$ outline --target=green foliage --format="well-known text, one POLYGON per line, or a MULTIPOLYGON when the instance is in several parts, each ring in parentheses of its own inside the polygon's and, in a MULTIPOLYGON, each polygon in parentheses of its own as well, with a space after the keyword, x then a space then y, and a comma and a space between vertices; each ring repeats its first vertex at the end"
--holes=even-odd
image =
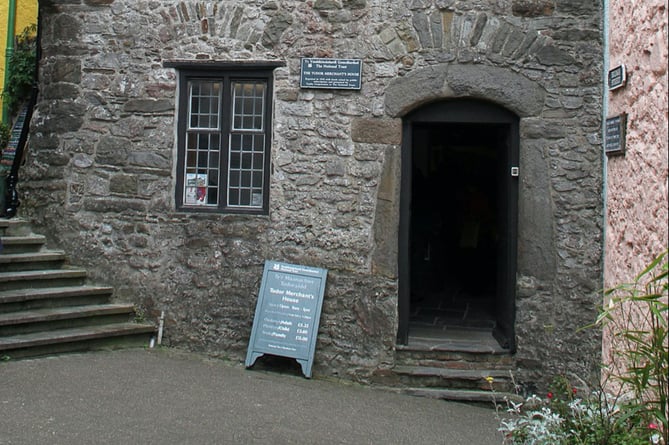
POLYGON ((33 85, 35 81, 36 61, 36 34, 37 26, 34 24, 25 28, 20 35, 17 36, 15 48, 10 60, 10 69, 8 74, 7 83, 3 92, 3 98, 11 114, 15 113, 20 104, 26 101, 30 96, 33 85))
POLYGON ((557 376, 545 398, 540 398, 534 395, 519 404, 509 403, 508 416, 501 420, 500 430, 504 436, 504 444, 531 445, 646 445, 662 443, 657 428, 650 419, 649 413, 637 406, 623 403, 612 396, 601 391, 581 396, 565 377, 557 376))
POLYGON ((668 253, 666 250, 653 261, 630 283, 622 284, 604 292, 609 302, 591 327, 598 326, 607 328, 612 338, 611 363, 604 368, 617 391, 616 395, 601 391, 580 395, 565 377, 559 376, 555 378, 546 397, 542 399, 534 395, 519 404, 508 402, 508 416, 500 420, 500 430, 505 436, 504 444, 599 445, 637 445, 658 444, 669 445, 669 429, 667 422, 668 402, 667 398, 669 366, 668 311, 668 253))
POLYGON ((11 129, 5 124, 0 122, 0 156, 6 147, 10 139, 11 135, 11 129))
POLYGON ((633 399, 639 406, 643 406, 660 424, 665 443, 669 443, 669 427, 667 419, 669 382, 667 377, 669 373, 669 328, 667 318, 669 311, 667 301, 669 291, 667 250, 653 261, 630 283, 621 284, 605 292, 605 296, 609 299, 609 303, 602 311, 596 323, 606 327, 612 335, 611 364, 604 369, 613 380, 621 385, 622 389, 630 392, 633 399))

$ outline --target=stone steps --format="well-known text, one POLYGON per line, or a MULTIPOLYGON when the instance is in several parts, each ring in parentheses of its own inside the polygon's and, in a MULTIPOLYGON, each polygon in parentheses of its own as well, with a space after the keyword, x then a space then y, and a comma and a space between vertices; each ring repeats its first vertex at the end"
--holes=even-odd
POLYGON ((23 270, 4 272, 0 272, 0 289, 11 290, 31 288, 85 285, 87 274, 86 269, 74 268, 70 269, 23 270))
POLYGON ((507 400, 519 401, 523 399, 515 393, 515 384, 513 378, 515 363, 514 357, 498 345, 488 330, 462 329, 452 333, 426 338, 415 337, 411 339, 408 345, 398 345, 395 354, 395 366, 383 379, 396 391, 414 395, 449 400, 479 403, 492 403, 507 400))
POLYGON ((513 387, 508 371, 499 369, 457 369, 438 367, 408 366, 394 366, 393 371, 399 376, 399 382, 407 386, 420 382, 421 386, 430 388, 441 387, 446 385, 452 389, 456 388, 463 389, 474 389, 488 391, 491 383, 487 379, 492 378, 497 390, 512 391, 513 387))
POLYGON ((135 315, 134 307, 130 304, 110 302, 114 291, 110 287, 87 284, 87 273, 85 269, 69 266, 65 252, 46 249, 46 240, 44 236, 32 234, 30 227, 26 222, 19 219, 6 220, 0 219, 0 236, 3 246, 0 256, 0 357, 19 358, 103 348, 114 348, 132 346, 147 346, 151 337, 155 335, 155 327, 150 324, 133 322, 135 315))
POLYGON ((0 291, 0 314, 7 312, 24 310, 43 307, 78 306, 86 303, 91 304, 99 304, 109 301, 113 293, 113 288, 109 287, 92 286, 84 285, 82 286, 67 286, 48 288, 24 288, 4 291, 0 291))
POLYGON ((515 403, 519 403, 523 402, 523 397, 513 393, 503 392, 495 392, 487 390, 465 390, 441 388, 399 388, 394 391, 404 394, 450 401, 490 404, 501 406, 506 406, 506 402, 510 401, 515 403))
POLYGON ((19 235, 17 236, 1 236, 3 249, 3 253, 7 254, 19 252, 37 252, 41 250, 46 241, 45 237, 41 235, 19 235))
POLYGON ((126 322, 131 321, 134 315, 133 305, 129 304, 92 304, 77 306, 53 307, 28 310, 4 313, 0 313, 0 336, 8 336, 42 331, 46 326, 50 329, 59 329, 92 324, 98 325, 116 322, 126 322))
POLYGON ((65 263, 66 259, 65 253, 61 251, 39 251, 30 253, 6 253, 0 256, 0 268, 5 271, 35 270, 42 269, 52 269, 60 267, 65 263))
POLYGON ((0 337, 0 357, 8 357, 13 359, 57 354, 67 352, 76 352, 99 349, 147 346, 149 337, 155 332, 155 327, 148 325, 142 325, 134 323, 114 323, 114 324, 64 329, 57 329, 26 334, 0 337))

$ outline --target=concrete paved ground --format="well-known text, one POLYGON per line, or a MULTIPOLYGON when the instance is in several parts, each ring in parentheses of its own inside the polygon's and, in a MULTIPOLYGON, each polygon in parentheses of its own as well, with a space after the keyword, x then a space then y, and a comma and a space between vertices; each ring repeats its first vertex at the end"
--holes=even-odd
POLYGON ((402 395, 380 390, 272 371, 246 370, 243 366, 194 354, 165 349, 145 350, 136 349, 68 355, 28 360, 0 362, 0 444, 356 444, 390 444, 499 445, 501 440, 494 409, 402 395))

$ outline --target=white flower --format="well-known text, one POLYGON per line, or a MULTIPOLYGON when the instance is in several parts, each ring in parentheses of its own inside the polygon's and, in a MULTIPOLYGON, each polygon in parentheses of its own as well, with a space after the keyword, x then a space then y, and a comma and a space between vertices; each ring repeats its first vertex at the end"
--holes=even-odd
POLYGON ((575 399, 569 403, 569 407, 571 411, 578 415, 581 415, 585 413, 587 408, 582 404, 582 400, 580 399, 575 399))
POLYGON ((509 401, 510 406, 507 410, 508 413, 516 414, 520 414, 523 404, 524 403, 514 403, 513 401, 509 401))

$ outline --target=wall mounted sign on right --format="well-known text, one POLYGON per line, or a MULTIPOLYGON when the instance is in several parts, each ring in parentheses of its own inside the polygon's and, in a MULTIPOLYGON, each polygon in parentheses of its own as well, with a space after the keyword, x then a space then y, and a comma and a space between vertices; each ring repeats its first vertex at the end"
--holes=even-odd
POLYGON ((627 114, 623 113, 623 114, 606 119, 605 136, 605 153, 608 155, 620 155, 625 153, 625 136, 626 130, 627 114))

